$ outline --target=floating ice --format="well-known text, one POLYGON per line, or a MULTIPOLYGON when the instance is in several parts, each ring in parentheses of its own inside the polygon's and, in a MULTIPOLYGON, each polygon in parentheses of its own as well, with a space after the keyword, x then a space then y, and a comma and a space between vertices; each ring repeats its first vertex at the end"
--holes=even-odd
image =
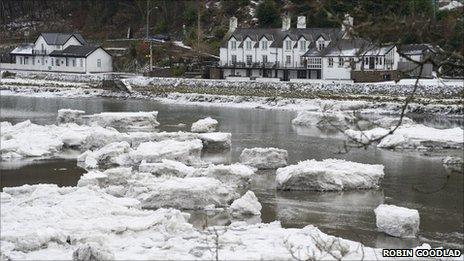
POLYGON ((231 133, 213 132, 211 133, 202 133, 198 134, 198 138, 202 140, 203 144, 206 149, 219 149, 217 150, 229 149, 231 145, 231 133))
POLYGON ((85 111, 80 110, 66 109, 62 109, 58 110, 57 120, 57 124, 70 123, 82 124, 83 122, 82 116, 85 114, 85 111))
POLYGON ((334 111, 335 112, 330 111, 326 111, 322 112, 318 111, 300 111, 295 119, 292 120, 292 124, 296 125, 305 126, 328 126, 332 125, 337 126, 343 126, 347 124, 352 120, 352 116, 346 113, 342 112, 334 111))
POLYGON ((218 123, 218 121, 212 118, 208 117, 207 118, 201 119, 196 122, 192 123, 191 131, 197 133, 204 133, 213 132, 216 130, 218 123))
POLYGON ((149 142, 141 143, 135 150, 131 151, 128 155, 132 163, 139 163, 144 160, 149 163, 156 162, 160 162, 164 159, 175 160, 183 163, 188 165, 197 164, 201 162, 201 151, 203 147, 201 140, 197 139, 185 141, 166 140, 158 142, 149 142))
MULTIPOLYGON (((388 129, 396 127, 398 125, 400 118, 398 117, 384 117, 379 119, 378 119, 373 122, 376 125, 382 128, 384 128, 388 129)), ((403 117, 401 121, 401 125, 399 126, 407 126, 415 124, 413 123, 415 122, 411 119, 407 117, 403 117)))
POLYGON ((459 172, 464 174, 464 161, 463 159, 459 157, 455 157, 447 156, 442 161, 445 168, 452 171, 456 172, 460 173, 459 172))
POLYGON ((83 117, 86 123, 93 126, 97 125, 103 127, 112 127, 117 129, 128 130, 135 130, 144 129, 151 130, 157 127, 159 124, 157 121, 157 111, 153 111, 151 112, 103 112, 98 114, 88 115, 83 117))
POLYGON ((234 187, 244 187, 248 186, 251 181, 251 179, 257 169, 241 164, 237 163, 230 165, 211 165, 205 168, 200 168, 196 170, 193 174, 193 176, 198 176, 211 177, 221 181, 222 182, 234 187))
POLYGON ((243 196, 235 200, 231 205, 229 209, 230 212, 233 217, 247 216, 254 215, 261 215, 261 211, 262 207, 258 200, 258 199, 252 191, 247 191, 243 196))
POLYGON ((322 161, 310 160, 303 161, 297 164, 277 169, 276 174, 276 183, 277 189, 286 190, 309 190, 324 191, 358 189, 364 189, 377 188, 384 175, 384 165, 375 165, 365 164, 336 159, 326 159, 322 161))
POLYGON ((77 160, 81 162, 81 166, 87 169, 112 166, 123 165, 129 160, 127 160, 128 154, 131 150, 129 143, 124 141, 122 142, 117 142, 111 143, 101 148, 94 151, 87 151, 80 155, 77 160))
POLYGON ((241 163, 255 167, 259 169, 270 169, 282 167, 287 165, 288 153, 286 150, 275 148, 253 148, 251 149, 244 149, 240 156, 240 161, 241 163))
POLYGON ((386 233, 386 234, 397 237, 414 237, 419 230, 420 219, 418 211, 414 209, 410 209, 402 207, 391 205, 382 204, 377 207, 374 211, 376 216, 376 223, 378 230, 386 233))
POLYGON ((163 159, 160 163, 150 163, 142 162, 139 166, 139 172, 148 172, 156 176, 169 176, 178 177, 182 178, 186 176, 190 176, 194 173, 195 169, 180 162, 176 161, 163 159))

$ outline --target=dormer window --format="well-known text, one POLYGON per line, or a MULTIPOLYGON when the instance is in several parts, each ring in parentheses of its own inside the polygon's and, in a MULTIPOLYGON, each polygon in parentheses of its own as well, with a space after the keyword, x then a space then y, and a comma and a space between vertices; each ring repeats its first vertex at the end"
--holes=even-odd
POLYGON ((300 50, 302 51, 306 51, 306 41, 305 40, 301 40, 300 43, 300 50))
POLYGON ((265 40, 261 42, 262 51, 263 50, 267 50, 268 44, 269 43, 265 40))
POLYGON ((247 50, 251 50, 252 48, 252 43, 253 42, 249 41, 244 42, 246 43, 246 48, 247 50))
POLYGON ((232 50, 236 50, 237 46, 236 41, 231 41, 230 44, 230 46, 232 50))
POLYGON ((290 40, 286 40, 285 43, 285 48, 288 52, 289 51, 292 49, 292 41, 290 40))
POLYGON ((325 41, 319 41, 318 44, 318 49, 321 50, 325 48, 325 41))

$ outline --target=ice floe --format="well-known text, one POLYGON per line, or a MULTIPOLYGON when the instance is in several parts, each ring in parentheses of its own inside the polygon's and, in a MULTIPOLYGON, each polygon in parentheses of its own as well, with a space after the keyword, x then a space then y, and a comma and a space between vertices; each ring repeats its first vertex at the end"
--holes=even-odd
POLYGON ((83 116, 85 123, 92 126, 111 127, 122 130, 151 130, 157 127, 159 124, 157 120, 158 111, 153 111, 151 112, 104 112, 96 114, 83 116))
POLYGON ((276 188, 282 190, 298 190, 335 191, 355 189, 363 189, 378 188, 381 180, 384 176, 384 165, 375 165, 365 164, 336 159, 326 159, 322 161, 310 160, 302 161, 295 165, 291 165, 286 167, 277 169, 276 174, 276 188))
POLYGON ((389 235, 397 237, 415 237, 417 232, 419 231, 420 219, 418 210, 401 207, 392 205, 382 204, 377 207, 374 211, 376 216, 376 224, 379 231, 384 232, 389 235))
POLYGON ((167 176, 178 177, 182 178, 188 176, 192 176, 195 170, 195 168, 186 165, 180 162, 176 161, 163 159, 161 162, 155 163, 148 163, 144 161, 139 165, 139 172, 148 172, 156 176, 167 176))
POLYGON ((242 164, 236 163, 231 165, 211 165, 207 167, 197 169, 192 175, 195 176, 211 177, 216 179, 233 187, 244 187, 248 186, 256 170, 255 168, 244 165, 242 164))
POLYGON ((58 110, 57 120, 57 124, 70 123, 82 124, 83 122, 82 116, 85 114, 85 111, 80 110, 66 109, 62 109, 58 110))
POLYGON ((275 148, 253 148, 249 149, 247 148, 242 151, 240 158, 240 163, 248 165, 255 167, 259 169, 270 169, 282 167, 287 165, 288 153, 286 150, 275 148))
POLYGON ((102 147, 102 148, 92 151, 89 150, 80 155, 77 159, 81 166, 87 169, 107 167, 123 165, 128 161, 128 156, 127 154, 131 151, 130 144, 124 141, 122 142, 114 142, 102 147))
POLYGON ((213 132, 211 133, 202 133, 198 134, 198 138, 202 140, 204 147, 208 149, 218 150, 229 149, 231 145, 231 133, 213 132))
POLYGON ((192 132, 199 133, 215 132, 218 124, 218 121, 210 117, 206 117, 208 118, 201 119, 193 123, 192 122, 191 130, 192 132))
POLYGON ((257 215, 261 215, 261 211, 262 207, 258 200, 258 199, 252 191, 247 191, 243 196, 235 200, 231 205, 229 209, 230 214, 234 217, 249 216, 257 215))
MULTIPOLYGON (((400 120, 400 118, 398 117, 383 117, 379 119, 378 119, 373 122, 373 124, 379 127, 389 129, 393 128, 397 126, 400 120)), ((411 119, 407 117, 403 117, 401 120, 401 125, 399 126, 409 126, 414 124, 414 121, 411 119)))
POLYGON ((464 174, 464 160, 462 159, 464 158, 447 156, 442 161, 445 168, 451 171, 460 173, 459 172, 464 174))
POLYGON ((317 111, 299 111, 297 117, 292 120, 292 125, 307 126, 344 126, 348 124, 353 118, 350 114, 344 112, 334 111, 323 111, 325 112, 317 111))

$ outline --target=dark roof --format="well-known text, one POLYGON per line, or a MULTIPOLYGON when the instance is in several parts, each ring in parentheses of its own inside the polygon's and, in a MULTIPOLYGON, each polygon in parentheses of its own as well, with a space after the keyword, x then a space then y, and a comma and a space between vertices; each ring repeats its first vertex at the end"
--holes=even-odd
POLYGON ((102 47, 98 46, 94 46, 88 45, 81 46, 77 45, 72 45, 70 46, 69 46, 63 50, 55 50, 50 53, 50 56, 61 57, 86 57, 88 56, 96 50, 102 47))
POLYGON ((47 44, 52 45, 62 45, 66 43, 72 36, 76 37, 76 38, 81 44, 86 45, 87 43, 84 39, 80 33, 41 33, 41 35, 44 39, 47 44))
POLYGON ((322 35, 325 39, 330 40, 341 37, 342 33, 341 28, 291 28, 288 30, 283 30, 280 28, 236 28, 232 33, 228 33, 225 37, 221 44, 221 47, 227 47, 228 42, 231 37, 235 37, 237 40, 242 41, 247 37, 249 37, 254 41, 259 41, 263 36, 274 42, 269 47, 283 47, 283 41, 287 36, 296 41, 302 36, 309 41, 315 41, 318 37, 322 35))
POLYGON ((330 42, 328 46, 319 51, 315 42, 312 42, 308 47, 308 51, 303 55, 310 57, 335 56, 351 56, 374 55, 384 55, 394 47, 394 45, 384 45, 380 46, 372 44, 371 42, 365 39, 358 38, 354 39, 336 39, 330 42))
POLYGON ((402 45, 398 48, 401 53, 410 55, 415 54, 421 54, 427 51, 429 51, 435 53, 439 52, 442 49, 438 46, 437 46, 429 44, 404 44, 406 45, 402 45))

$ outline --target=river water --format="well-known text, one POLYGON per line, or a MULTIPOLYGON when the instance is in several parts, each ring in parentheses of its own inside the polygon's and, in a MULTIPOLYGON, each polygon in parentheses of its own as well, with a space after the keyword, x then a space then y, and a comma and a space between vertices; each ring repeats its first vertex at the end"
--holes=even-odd
MULTIPOLYGON (((417 152, 395 152, 373 148, 351 150, 347 153, 339 154, 342 144, 342 140, 336 131, 313 128, 294 128, 290 122, 295 116, 295 112, 271 110, 161 104, 150 100, 99 98, 46 98, 2 95, 1 100, 0 120, 17 123, 28 119, 35 123, 44 124, 54 124, 57 110, 61 108, 81 109, 90 114, 105 111, 159 111, 158 120, 161 124, 160 129, 170 131, 187 130, 191 123, 206 116, 211 116, 220 122, 219 131, 232 132, 232 149, 224 153, 205 153, 204 159, 217 163, 236 163, 243 148, 260 147, 276 147, 288 150, 290 165, 307 159, 341 158, 352 161, 371 164, 384 164, 386 175, 379 190, 372 190, 337 192, 302 192, 276 191, 274 183, 275 171, 259 171, 257 176, 253 181, 251 189, 255 192, 263 206, 261 219, 262 223, 278 220, 286 227, 302 227, 311 224, 330 234, 361 242, 369 246, 411 248, 424 242, 436 247, 439 246, 464 249, 463 203, 463 173, 448 173, 441 164, 441 160, 445 154, 423 155, 417 152), (392 204, 417 209, 421 215, 420 233, 417 239, 401 239, 390 237, 376 231, 375 220, 373 209, 383 203, 392 204), (184 123, 188 127, 178 127, 178 123, 184 123)), ((72 159, 54 159, 37 161, 27 160, 11 162, 0 162, 0 179, 1 187, 41 183, 53 183, 63 186, 76 185, 84 170, 76 166, 76 161, 72 159)), ((447 127, 462 126, 462 121, 430 117, 417 117, 416 120, 428 125, 442 128, 447 127)), ((206 221, 206 215, 200 212, 192 212, 191 222, 197 226, 202 226, 206 221)), ((208 223, 225 224, 229 222, 226 215, 220 214, 208 218, 208 223)), ((462 154, 462 151, 453 151, 446 154, 462 154)))

